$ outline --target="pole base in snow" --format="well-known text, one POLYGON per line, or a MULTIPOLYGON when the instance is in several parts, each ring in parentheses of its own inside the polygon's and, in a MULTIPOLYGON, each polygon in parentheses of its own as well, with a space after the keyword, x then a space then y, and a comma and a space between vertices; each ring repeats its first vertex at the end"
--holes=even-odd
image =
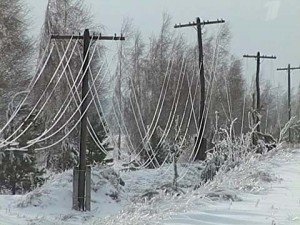
MULTIPOLYGON (((90 211, 91 209, 91 167, 89 166, 86 167, 85 180, 85 195, 81 197, 84 198, 84 211, 90 211)), ((72 205, 72 209, 80 211, 81 210, 79 206, 78 186, 79 174, 79 168, 77 167, 76 166, 73 170, 73 186, 72 205)))
MULTIPOLYGON (((202 140, 200 144, 200 147, 199 144, 200 143, 196 143, 196 147, 194 154, 196 154, 195 159, 195 161, 200 160, 202 161, 206 159, 207 153, 206 154, 207 148, 207 142, 206 138, 202 138, 202 140), (199 150, 197 152, 198 147, 199 146, 199 150)), ((196 142, 198 141, 199 142, 199 140, 197 140, 197 138, 196 137, 196 142)))

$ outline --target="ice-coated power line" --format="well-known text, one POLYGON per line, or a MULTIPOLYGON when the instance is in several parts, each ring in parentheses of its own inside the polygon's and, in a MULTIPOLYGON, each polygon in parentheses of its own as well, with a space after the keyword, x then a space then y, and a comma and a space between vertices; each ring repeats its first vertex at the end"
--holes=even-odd
MULTIPOLYGON (((52 46, 42 67, 37 74, 37 75, 32 78, 30 83, 27 89, 27 93, 23 100, 21 102, 16 109, 9 118, 5 125, 1 128, 0 133, 0 134, 3 133, 4 129, 9 125, 16 116, 17 114, 20 110, 28 98, 35 85, 41 76, 46 66, 47 65, 53 50, 54 46, 52 46)), ((45 48, 44 53, 47 51, 48 51, 49 43, 51 42, 48 42, 46 49, 45 48)))
MULTIPOLYGON (((54 87, 52 90, 41 109, 38 112, 35 116, 32 122, 30 122, 26 128, 16 137, 12 140, 14 141, 7 141, 11 138, 14 137, 17 132, 22 128, 25 123, 30 117, 33 113, 35 109, 36 109, 40 102, 43 98, 55 77, 59 69, 62 64, 62 61, 60 61, 60 62, 51 78, 43 92, 38 100, 30 112, 25 119, 17 129, 5 140, 0 143, 0 147, 4 147, 18 139, 21 136, 26 132, 33 123, 37 117, 41 112, 43 108, 52 95, 54 91, 54 87)), ((62 76, 62 74, 61 74, 56 84, 54 85, 57 85, 60 80, 60 79, 62 76)), ((71 41, 68 44, 67 49, 69 49, 71 41)), ((66 52, 65 51, 64 57, 66 56, 66 52)), ((69 61, 72 56, 72 54, 69 59, 69 61)))

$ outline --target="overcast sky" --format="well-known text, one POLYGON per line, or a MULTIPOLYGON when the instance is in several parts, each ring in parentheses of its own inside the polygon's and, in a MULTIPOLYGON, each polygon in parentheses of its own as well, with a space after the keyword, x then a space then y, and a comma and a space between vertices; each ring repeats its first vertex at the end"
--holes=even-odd
MULTIPOLYGON (((265 55, 276 55, 278 60, 264 60, 262 63, 262 78, 281 84, 286 87, 286 73, 275 71, 277 67, 286 67, 289 62, 294 66, 300 66, 300 0, 183 0, 85 0, 86 4, 90 9, 95 18, 95 23, 103 24, 106 28, 107 34, 119 33, 120 28, 123 18, 132 18, 135 26, 139 28, 146 39, 150 34, 159 32, 160 25, 163 11, 169 13, 172 17, 174 23, 194 21, 197 16, 206 20, 214 20, 220 18, 225 19, 230 26, 232 34, 232 41, 231 45, 232 53, 241 58, 243 54, 256 54, 258 50, 265 55)), ((38 33, 43 21, 47 0, 24 0, 30 10, 30 16, 32 20, 32 30, 35 37, 38 33)), ((243 59, 244 67, 248 72, 246 73, 247 79, 254 75, 255 71, 249 72, 255 65, 254 59, 243 59)), ((196 35, 194 30, 190 28, 186 28, 177 32, 186 32, 188 41, 192 42, 196 41, 196 35)), ((300 85, 300 71, 293 71, 292 82, 294 86, 300 85)), ((216 29, 215 26, 206 26, 210 30, 216 29)))

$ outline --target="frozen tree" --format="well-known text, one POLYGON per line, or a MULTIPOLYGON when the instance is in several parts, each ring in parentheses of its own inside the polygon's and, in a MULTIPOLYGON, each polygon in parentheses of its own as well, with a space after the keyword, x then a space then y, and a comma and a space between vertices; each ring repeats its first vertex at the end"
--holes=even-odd
POLYGON ((1 57, 0 66, 0 95, 1 93, 0 106, 1 112, 0 117, 1 125, 5 120, 5 112, 8 104, 13 95, 20 91, 24 90, 29 83, 29 80, 32 75, 31 71, 33 47, 33 43, 27 32, 28 27, 27 12, 21 0, 1 0, 0 9, 0 53, 1 57))
MULTIPOLYGON (((19 135, 17 134, 22 133, 28 123, 33 123, 33 126, 23 135, 16 141, 12 142, 8 145, 2 148, 0 156, 0 189, 3 191, 10 190, 12 194, 23 193, 31 190, 40 185, 44 182, 43 174, 45 173, 44 169, 38 168, 37 161, 36 152, 34 151, 35 145, 27 147, 28 143, 27 140, 32 139, 35 135, 41 131, 41 123, 38 121, 33 122, 33 116, 25 120, 30 110, 29 105, 23 105, 19 112, 19 116, 12 121, 9 126, 9 131, 5 132, 4 138, 11 136, 18 126, 24 122, 21 128, 13 137, 19 135)), ((16 107, 11 106, 7 114, 8 118, 9 118, 16 107)))
POLYGON ((88 117, 90 118, 92 124, 94 124, 94 129, 95 133, 93 133, 88 137, 87 148, 87 163, 91 165, 102 163, 106 155, 103 152, 95 143, 96 142, 92 140, 97 138, 100 142, 102 147, 107 150, 109 150, 109 144, 107 141, 107 135, 105 131, 109 131, 107 125, 103 120, 103 122, 99 121, 98 116, 99 115, 92 115, 88 117))

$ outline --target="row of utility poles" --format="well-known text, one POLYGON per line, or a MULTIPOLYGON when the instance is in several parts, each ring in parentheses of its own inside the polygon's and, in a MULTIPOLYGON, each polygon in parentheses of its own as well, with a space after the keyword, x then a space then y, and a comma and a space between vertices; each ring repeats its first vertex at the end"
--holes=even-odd
MULTIPOLYGON (((247 58, 254 58, 257 60, 256 77, 256 126, 256 131, 260 133, 260 113, 261 109, 260 98, 260 69, 261 59, 276 59, 276 56, 269 56, 261 55, 259 51, 256 55, 245 55, 242 57, 247 58)), ((288 73, 288 121, 290 121, 291 117, 291 110, 292 112, 291 105, 291 79, 290 75, 292 70, 296 70, 300 69, 300 67, 291 67, 289 63, 287 68, 278 68, 277 71, 287 71, 288 73)), ((288 139, 290 143, 291 141, 291 130, 289 127, 288 132, 288 139)))
MULTIPOLYGON (((175 28, 192 27, 196 27, 197 32, 198 46, 199 59, 200 79, 200 112, 199 116, 198 123, 199 132, 195 140, 195 146, 194 151, 196 154, 194 159, 200 160, 204 160, 206 157, 206 144, 207 142, 204 136, 205 126, 205 116, 204 114, 206 105, 205 101, 206 95, 205 79, 204 68, 204 56, 203 51, 202 30, 202 26, 206 25, 224 23, 224 19, 212 21, 201 21, 199 17, 197 17, 196 22, 192 22, 185 24, 177 24, 173 27, 175 28)), ((260 133, 260 114, 261 108, 260 95, 260 69, 261 59, 268 59, 272 60, 276 59, 276 56, 261 55, 259 51, 256 55, 244 55, 243 58, 255 58, 257 62, 256 75, 256 103, 255 107, 256 113, 256 131, 260 133)), ((288 68, 279 68, 276 70, 284 70, 288 71, 288 119, 291 120, 291 97, 290 76, 291 70, 295 70, 300 69, 300 67, 291 67, 289 63, 288 68)), ((291 141, 291 132, 289 128, 289 141, 291 141)))
MULTIPOLYGON (((90 98, 88 91, 88 80, 89 72, 88 68, 89 60, 89 48, 91 41, 102 40, 109 40, 122 41, 126 39, 122 36, 109 36, 95 35, 91 36, 88 29, 86 29, 83 35, 73 36, 75 35, 51 35, 51 39, 79 39, 83 40, 83 53, 84 59, 82 71, 83 71, 82 90, 82 99, 83 103, 81 107, 81 111, 80 144, 80 156, 79 167, 74 168, 73 185, 73 208, 82 211, 90 210, 90 167, 87 167, 86 163, 87 139, 87 109, 90 98)), ((201 21, 199 17, 197 17, 195 22, 184 24, 176 24, 173 28, 196 27, 197 33, 199 59, 200 81, 200 113, 198 121, 198 125, 199 131, 195 140, 195 146, 194 151, 196 152, 195 159, 201 160, 205 160, 206 156, 206 138, 204 137, 205 125, 205 112, 206 104, 205 100, 206 96, 204 66, 204 59, 202 35, 202 26, 216 24, 224 23, 224 20, 206 21, 201 21)), ((261 108, 260 103, 260 85, 259 81, 260 67, 260 59, 276 59, 276 56, 269 56, 261 55, 259 51, 256 55, 243 55, 247 58, 254 58, 257 60, 256 83, 256 108, 258 115, 261 108)), ((288 80, 289 120, 291 117, 290 90, 290 74, 291 70, 300 69, 300 67, 291 67, 289 64, 287 68, 279 68, 278 70, 288 70, 288 80)), ((257 127, 257 131, 260 132, 259 119, 260 121, 259 115, 256 119, 257 127)))
MULTIPOLYGON (((51 39, 83 39, 83 54, 84 60, 83 64, 82 97, 83 105, 82 103, 81 110, 82 116, 80 126, 80 153, 79 168, 74 168, 73 183, 73 209, 83 211, 90 210, 90 167, 86 167, 86 160, 87 128, 87 107, 90 100, 88 93, 88 76, 89 48, 91 40, 117 40, 122 41, 126 39, 122 36, 108 36, 96 35, 90 36, 89 30, 86 29, 83 35, 76 36, 72 35, 51 35, 51 39)), ((206 157, 206 139, 204 138, 205 124, 204 116, 205 106, 205 84, 203 44, 202 39, 202 26, 206 25, 224 23, 224 20, 208 21, 201 21, 199 17, 197 17, 195 22, 183 25, 179 24, 174 26, 175 28, 188 27, 196 27, 197 29, 198 46, 199 56, 200 82, 200 87, 201 91, 200 98, 200 114, 198 124, 199 132, 195 141, 195 152, 198 152, 195 159, 204 160, 206 157)))

